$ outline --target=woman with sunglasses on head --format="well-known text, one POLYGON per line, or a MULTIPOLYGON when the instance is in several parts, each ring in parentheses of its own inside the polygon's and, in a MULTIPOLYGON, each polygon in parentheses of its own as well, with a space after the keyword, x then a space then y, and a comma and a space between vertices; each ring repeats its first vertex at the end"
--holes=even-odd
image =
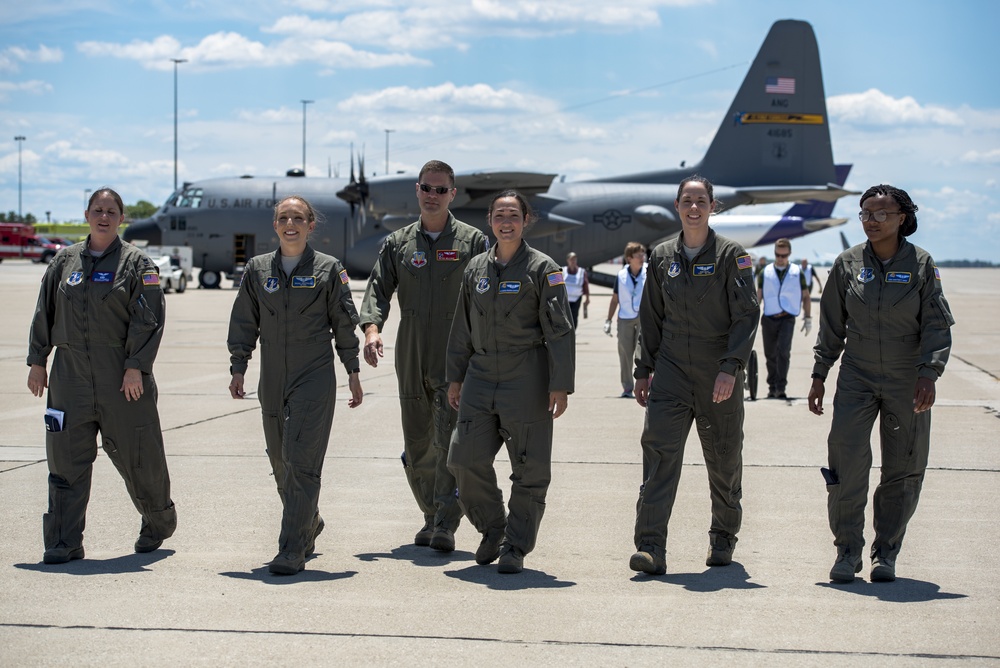
POLYGON ((459 412, 447 463, 457 479, 461 508, 483 537, 474 559, 483 566, 499 558, 498 573, 521 573, 524 556, 534 548, 551 476, 553 421, 566 411, 568 396, 574 389, 575 359, 574 329, 561 268, 551 258, 527 245, 522 238, 533 217, 526 197, 511 189, 496 194, 488 208, 488 221, 498 243, 490 251, 473 258, 464 272, 448 345, 447 371, 449 404, 459 412), (506 516, 494 466, 495 455, 505 443, 510 457, 512 487, 506 516))
POLYGON ((258 397, 261 406, 266 449, 283 509, 279 539, 279 552, 267 567, 272 574, 293 575, 303 570, 306 561, 314 552, 316 539, 326 526, 318 511, 322 469, 333 422, 337 383, 334 351, 348 374, 349 408, 362 404, 363 393, 359 375, 359 342, 356 331, 359 320, 344 267, 337 258, 314 251, 307 241, 317 224, 317 212, 305 198, 292 195, 279 201, 274 210, 273 226, 279 242, 279 250, 254 257, 247 263, 231 315, 228 338, 232 378, 229 389, 233 399, 245 398, 245 374, 259 338, 261 346, 258 397))
POLYGON ((827 483, 829 521, 838 553, 829 578, 837 582, 852 582, 862 567, 865 510, 872 459, 870 436, 876 418, 880 418, 881 476, 873 501, 875 538, 870 551, 872 581, 894 581, 896 560, 909 520, 916 509, 929 454, 930 410, 935 400, 935 381, 943 372, 950 353, 953 318, 942 291, 940 275, 929 253, 905 240, 917 230, 916 206, 905 191, 889 185, 876 185, 862 194, 860 218, 869 241, 843 252, 833 264, 822 299, 809 408, 814 414, 823 415, 824 382, 833 364, 842 355, 828 443, 829 468, 822 470, 827 483))

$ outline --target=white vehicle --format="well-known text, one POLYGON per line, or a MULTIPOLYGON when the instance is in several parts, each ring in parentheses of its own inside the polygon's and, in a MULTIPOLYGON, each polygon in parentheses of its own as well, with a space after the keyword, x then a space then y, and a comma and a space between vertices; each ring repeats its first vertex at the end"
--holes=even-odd
POLYGON ((192 278, 193 257, 192 248, 185 246, 146 246, 142 249, 152 259, 159 269, 161 287, 166 294, 172 290, 183 294, 192 278))

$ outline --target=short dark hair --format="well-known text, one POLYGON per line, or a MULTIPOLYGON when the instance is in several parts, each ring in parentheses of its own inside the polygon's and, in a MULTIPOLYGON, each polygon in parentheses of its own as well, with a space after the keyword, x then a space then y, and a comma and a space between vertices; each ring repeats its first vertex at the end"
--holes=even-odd
POLYGON ((861 207, 868 198, 879 196, 889 196, 897 203, 901 212, 905 214, 905 218, 899 229, 899 236, 904 237, 912 235, 917 229, 917 222, 916 213, 918 208, 905 190, 886 184, 880 184, 871 187, 865 191, 860 200, 861 207))
POLYGON ((111 196, 119 207, 119 213, 123 215, 125 214, 125 208, 121 196, 114 190, 107 186, 104 186, 94 191, 89 200, 87 208, 89 210, 96 198, 103 194, 107 194, 111 196))
POLYGON ((454 188, 455 176, 453 168, 448 164, 438 160, 431 160, 423 165, 418 175, 418 181, 421 181, 425 173, 430 172, 442 173, 446 175, 449 180, 450 185, 454 188))

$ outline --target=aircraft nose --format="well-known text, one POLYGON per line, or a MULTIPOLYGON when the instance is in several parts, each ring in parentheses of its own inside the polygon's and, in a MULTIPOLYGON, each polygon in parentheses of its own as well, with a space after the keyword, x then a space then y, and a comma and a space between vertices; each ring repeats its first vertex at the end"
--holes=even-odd
POLYGON ((162 230, 154 219, 140 219, 129 224, 125 229, 122 235, 125 241, 132 242, 138 240, 145 240, 151 245, 162 245, 162 230))

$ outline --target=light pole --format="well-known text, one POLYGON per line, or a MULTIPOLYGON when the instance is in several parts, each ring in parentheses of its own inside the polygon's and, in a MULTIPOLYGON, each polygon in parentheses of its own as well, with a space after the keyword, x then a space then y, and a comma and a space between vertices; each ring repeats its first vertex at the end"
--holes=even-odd
POLYGON ((174 58, 170 60, 174 63, 173 71, 174 69, 174 190, 176 193, 178 182, 178 66, 180 64, 188 61, 185 59, 174 58))
POLYGON ((386 161, 385 174, 388 175, 389 171, 389 134, 396 131, 392 129, 385 129, 386 137, 386 146, 385 151, 386 155, 385 159, 386 161))
POLYGON ((308 100, 302 99, 301 102, 303 107, 302 116, 302 126, 303 130, 302 141, 302 167, 303 175, 305 175, 306 169, 306 105, 314 102, 314 100, 308 100))
POLYGON ((14 136, 14 140, 18 142, 18 222, 23 222, 22 209, 22 151, 23 143, 26 139, 26 137, 22 135, 14 136))

